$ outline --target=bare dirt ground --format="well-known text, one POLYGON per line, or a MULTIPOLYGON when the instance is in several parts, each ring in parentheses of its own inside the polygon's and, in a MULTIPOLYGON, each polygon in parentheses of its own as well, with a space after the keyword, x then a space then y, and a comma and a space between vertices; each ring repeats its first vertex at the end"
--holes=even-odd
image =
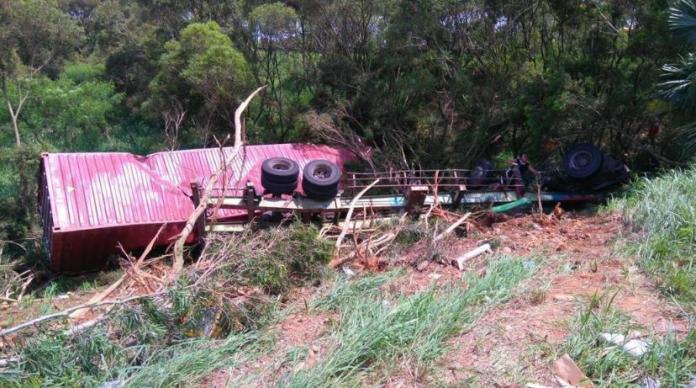
POLYGON ((663 334, 671 329, 681 335, 686 333, 686 322, 680 318, 676 309, 664 302, 651 282, 636 268, 632 258, 615 252, 614 241, 621 232, 620 217, 612 215, 580 216, 568 213, 559 220, 541 225, 531 216, 511 220, 494 226, 490 233, 501 240, 501 249, 507 249, 516 254, 540 253, 545 257, 543 267, 515 298, 491 311, 478 321, 472 330, 450 340, 451 350, 442 363, 443 370, 448 371, 440 376, 446 383, 454 384, 469 379, 482 386, 516 386, 526 382, 535 382, 553 386, 554 380, 549 364, 558 355, 552 350, 568 336, 568 323, 593 294, 615 296, 613 306, 630 316, 635 323, 643 327, 646 333, 663 334))
MULTIPOLYGON (((686 334, 686 324, 671 305, 665 302, 649 279, 639 271, 631 257, 616 251, 614 242, 621 232, 622 226, 619 216, 607 214, 591 215, 566 213, 553 219, 531 215, 510 219, 473 232, 466 238, 449 238, 439 249, 441 263, 430 263, 419 271, 415 267, 426 248, 417 244, 402 258, 391 265, 407 265, 407 275, 388 285, 393 291, 406 294, 417 292, 433 284, 443 284, 461 277, 461 271, 446 262, 484 242, 493 242, 497 252, 519 256, 533 255, 540 257, 541 267, 534 277, 522 285, 513 299, 491 310, 477 321, 473 328, 447 341, 449 349, 434 371, 421 373, 405 370, 389 378, 385 385, 393 387, 408 387, 437 385, 518 386, 531 382, 554 386, 555 381, 549 364, 560 355, 554 350, 568 335, 569 323, 594 294, 615 295, 613 306, 624 312, 647 333, 662 335, 668 331, 686 334)), ((224 386, 241 376, 246 376, 258 386, 271 386, 290 367, 282 364, 288 349, 301 345, 309 349, 304 365, 315 363, 322 355, 322 339, 335 317, 298 312, 283 319, 275 328, 278 337, 273 351, 241 369, 217 371, 204 381, 204 386, 224 386)), ((468 263, 466 270, 482 276, 485 271, 487 258, 478 258, 468 263)))

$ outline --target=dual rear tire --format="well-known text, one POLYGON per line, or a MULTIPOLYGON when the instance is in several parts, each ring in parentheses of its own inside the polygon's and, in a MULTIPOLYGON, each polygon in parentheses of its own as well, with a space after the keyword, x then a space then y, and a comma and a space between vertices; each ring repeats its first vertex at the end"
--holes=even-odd
MULTIPOLYGON (((337 165, 327 160, 315 160, 308 163, 303 170, 302 188, 306 196, 311 199, 322 201, 334 198, 338 192, 338 186, 341 176, 341 171, 337 165)), ((296 190, 298 184, 299 166, 295 161, 285 158, 270 158, 263 162, 261 172, 261 182, 266 192, 274 195, 291 194, 296 190)))
POLYGON ((290 194, 294 192, 297 186, 299 173, 299 166, 295 161, 285 158, 279 157, 265 160, 262 165, 261 182, 266 192, 276 195, 286 194, 290 194))

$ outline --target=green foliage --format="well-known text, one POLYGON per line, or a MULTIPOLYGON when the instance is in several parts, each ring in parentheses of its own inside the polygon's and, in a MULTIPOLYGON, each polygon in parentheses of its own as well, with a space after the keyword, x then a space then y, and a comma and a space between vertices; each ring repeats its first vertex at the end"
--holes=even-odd
POLYGON ((109 339, 104 332, 99 329, 93 329, 81 336, 69 339, 62 335, 50 334, 42 334, 30 340, 23 349, 21 356, 23 372, 27 377, 32 376, 39 378, 42 385, 67 386, 75 386, 80 385, 91 386, 115 377, 116 368, 125 366, 125 356, 120 348, 109 339))
POLYGON ((200 340, 186 341, 170 347, 152 356, 144 365, 128 370, 131 374, 128 379, 126 386, 131 387, 157 387, 188 386, 198 381, 212 372, 224 367, 232 367, 251 357, 257 349, 259 344, 256 337, 252 334, 235 334, 223 340, 214 341, 200 340))
POLYGON ((268 40, 270 42, 279 38, 284 38, 297 32, 296 28, 298 17, 294 9, 280 2, 274 2, 276 3, 264 4, 255 7, 249 15, 249 18, 254 29, 256 29, 260 39, 268 40))
POLYGON ((293 285, 297 285, 318 280, 321 276, 323 269, 332 256, 333 246, 325 240, 318 238, 318 231, 315 227, 302 224, 298 222, 286 228, 281 228, 260 233, 249 242, 239 244, 235 247, 225 246, 217 249, 221 250, 219 254, 229 257, 229 260, 236 264, 231 270, 239 273, 242 278, 241 282, 262 287, 267 292, 273 294, 280 294, 285 292, 293 285))
POLYGON ((670 9, 669 24, 675 34, 687 40, 691 43, 696 43, 696 3, 692 0, 677 0, 670 9))
POLYGON ((88 68, 68 68, 69 73, 54 81, 42 78, 33 83, 32 103, 27 106, 22 120, 24 130, 31 139, 41 145, 47 138, 53 140, 44 146, 46 149, 85 151, 110 150, 121 148, 115 145, 122 141, 117 138, 119 134, 111 116, 115 114, 123 96, 115 92, 113 84, 95 79, 95 70, 88 68), (75 79, 86 80, 76 83, 75 79))
MULTIPOLYGON (((677 127, 677 131, 681 134, 680 139, 681 148, 688 153, 684 159, 691 159, 696 149, 696 118, 693 113, 696 106, 696 52, 692 51, 678 58, 677 64, 667 64, 662 67, 664 81, 660 84, 662 96, 676 108, 681 115, 677 115, 677 123, 682 123, 682 127, 677 127)), ((692 0, 678 0, 670 9, 669 24, 674 34, 692 44, 696 43, 696 3, 692 0)))
POLYGON ((19 66, 23 65, 34 71, 40 71, 50 74, 56 74, 60 66, 62 60, 72 55, 82 36, 82 29, 66 14, 59 9, 56 2, 52 0, 19 0, 0 6, 0 18, 3 22, 0 34, 0 44, 3 48, 0 58, 0 76, 4 84, 5 79, 15 77, 19 66))
POLYGON ((219 25, 214 22, 192 23, 183 30, 178 40, 172 40, 166 43, 165 52, 159 60, 159 72, 150 84, 151 95, 145 107, 153 113, 162 114, 175 111, 187 113, 188 123, 195 122, 204 129, 208 129, 211 122, 225 123, 227 129, 233 117, 233 112, 243 92, 248 90, 249 75, 248 65, 243 55, 235 49, 229 37, 223 33, 219 25))

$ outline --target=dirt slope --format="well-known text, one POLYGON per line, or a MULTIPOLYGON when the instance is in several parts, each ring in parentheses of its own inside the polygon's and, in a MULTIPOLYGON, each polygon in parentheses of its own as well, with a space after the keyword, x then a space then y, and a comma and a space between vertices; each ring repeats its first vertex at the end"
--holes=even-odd
MULTIPOLYGON (((651 282, 636 267, 633 258, 616 251, 615 241, 621 232, 620 217, 611 214, 589 215, 566 213, 559 218, 549 219, 530 215, 501 222, 473 233, 468 238, 450 239, 439 248, 442 261, 446 262, 486 241, 494 243, 497 251, 512 255, 540 257, 541 268, 534 277, 522 285, 516 297, 486 313, 472 329, 448 340, 448 350, 436 369, 425 373, 403 370, 387 379, 386 386, 404 387, 440 385, 519 386, 532 382, 553 386, 555 381, 549 364, 558 356, 555 349, 568 335, 568 323, 593 294, 615 295, 613 306, 627 314, 648 333, 660 334, 670 330, 682 334, 686 332, 686 323, 674 308, 663 300, 651 282)), ((305 344, 310 350, 304 365, 322 357, 322 336, 326 335, 331 320, 339 317, 296 313, 287 317, 275 327, 278 339, 272 352, 246 367, 234 371, 220 370, 204 381, 205 386, 224 386, 243 375, 251 385, 270 386, 290 368, 282 363, 282 357, 290 347, 305 344)), ((424 248, 417 244, 393 265, 407 265, 407 275, 389 285, 400 293, 411 294, 434 284, 442 284, 460 277, 462 272, 448 264, 430 263, 422 272, 407 264, 418 262, 424 248)), ((468 263, 467 270, 482 275, 486 269, 486 258, 480 258, 468 263)))

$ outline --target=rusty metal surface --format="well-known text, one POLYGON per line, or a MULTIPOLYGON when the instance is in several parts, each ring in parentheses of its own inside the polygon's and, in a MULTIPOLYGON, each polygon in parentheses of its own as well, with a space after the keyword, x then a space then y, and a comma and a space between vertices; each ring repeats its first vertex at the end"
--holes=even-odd
MULTIPOLYGON (((155 153, 145 157, 124 153, 48 153, 42 155, 39 180, 39 212, 43 221, 45 245, 49 252, 52 268, 62 271, 78 271, 100 267, 108 255, 117 251, 117 244, 122 244, 126 250, 136 249, 147 244, 162 224, 168 224, 157 243, 166 244, 178 234, 184 222, 193 209, 190 184, 194 182, 204 183, 220 165, 221 153, 219 149, 198 149, 155 153)), ((345 162, 354 158, 348 152, 325 146, 298 144, 246 146, 242 157, 235 159, 224 188, 243 187, 248 180, 260 187, 260 170, 262 161, 271 157, 287 157, 298 162, 301 167, 313 159, 328 159, 342 167, 345 162)), ((220 217, 240 215, 239 210, 229 209, 220 217)), ((228 148, 223 151, 229 154, 232 149, 228 148)))

